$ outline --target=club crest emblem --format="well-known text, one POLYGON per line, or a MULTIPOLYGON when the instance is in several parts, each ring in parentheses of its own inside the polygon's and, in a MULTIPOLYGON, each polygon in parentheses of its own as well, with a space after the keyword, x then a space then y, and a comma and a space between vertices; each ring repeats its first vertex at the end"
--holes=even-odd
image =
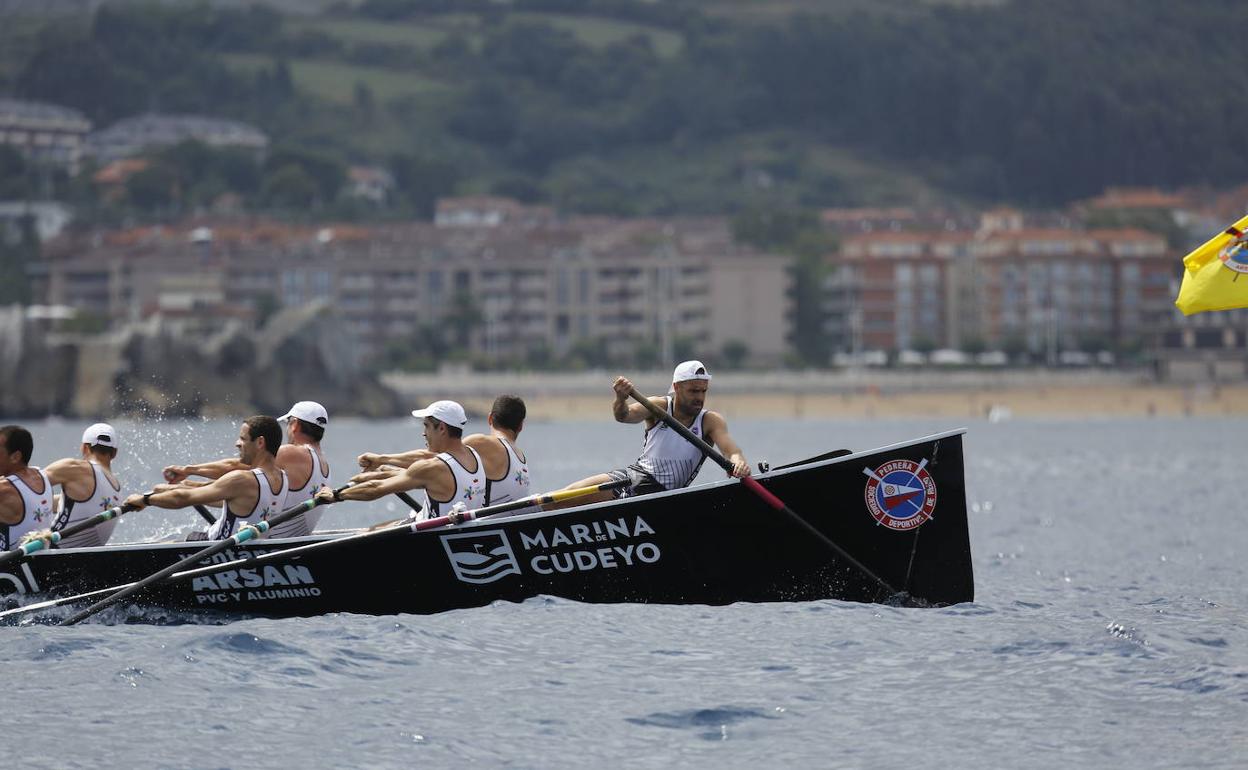
POLYGON ((1222 248, 1218 255, 1219 260, 1229 269, 1240 274, 1248 273, 1248 234, 1231 230, 1234 238, 1222 248))
POLYGON ((484 494, 484 488, 479 479, 472 479, 470 484, 466 486, 461 496, 462 500, 469 502, 484 494))
POLYGON ((865 499, 868 510, 877 523, 894 530, 905 531, 915 529, 933 517, 937 494, 935 482, 925 467, 927 459, 917 463, 909 460, 895 460, 887 462, 875 469, 864 468, 863 473, 869 477, 865 491, 865 499))
POLYGON ((456 577, 463 582, 478 584, 490 583, 512 574, 520 574, 519 564, 503 530, 487 530, 478 532, 470 532, 444 535, 440 538, 456 577))

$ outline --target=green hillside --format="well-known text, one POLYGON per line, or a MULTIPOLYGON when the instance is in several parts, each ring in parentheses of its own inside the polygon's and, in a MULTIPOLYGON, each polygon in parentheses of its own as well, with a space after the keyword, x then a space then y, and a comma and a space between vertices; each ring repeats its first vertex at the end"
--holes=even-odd
MULTIPOLYGON (((403 169, 397 216, 409 204, 424 213, 434 193, 492 191, 580 210, 622 213, 734 211, 757 206, 812 207, 931 200, 998 200, 1048 206, 1088 196, 1110 185, 1228 185, 1248 178, 1248 106, 1224 90, 1248 68, 1248 50, 1224 31, 1248 24, 1248 5, 1221 0, 1177 4, 1166 0, 748 0, 512 0, 364 0, 326 5, 321 13, 286 14, 270 7, 186 3, 103 5, 92 18, 0 24, 0 83, 11 94, 75 106, 100 126, 149 109, 221 115, 258 124, 278 148, 314 153, 321 163, 373 163, 403 169)), ((281 155, 288 168, 267 168, 253 187, 239 188, 253 205, 276 205, 332 192, 333 175, 316 174, 307 155, 281 155)))
MULTIPOLYGON (((303 59, 287 59, 296 87, 311 97, 342 105, 352 105, 357 84, 368 85, 374 98, 384 102, 449 90, 450 85, 424 76, 417 72, 407 72, 379 67, 362 66, 333 60, 303 59)), ((250 74, 273 65, 275 58, 260 54, 224 54, 221 58, 233 70, 250 74)))

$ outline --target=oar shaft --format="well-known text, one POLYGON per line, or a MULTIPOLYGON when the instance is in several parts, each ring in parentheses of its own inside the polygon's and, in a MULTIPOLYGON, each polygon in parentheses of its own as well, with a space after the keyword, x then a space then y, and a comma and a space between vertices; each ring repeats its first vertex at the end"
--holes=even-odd
MULTIPOLYGON (((247 527, 233 537, 210 546, 140 581, 10 611, 12 614, 82 601, 101 595, 105 598, 64 621, 61 625, 72 625, 104 609, 157 583, 172 583, 239 567, 297 557, 307 552, 328 550, 367 540, 380 540, 455 523, 451 515, 412 524, 403 524, 383 529, 268 553, 255 557, 188 569, 192 565, 252 537, 253 527, 247 527)), ((481 509, 466 517, 481 519, 526 507, 562 501, 617 488, 626 484, 626 479, 585 488, 555 491, 481 509)), ((316 506, 318 502, 315 497, 265 522, 260 522, 261 533, 269 528, 316 506)), ((352 486, 348 484, 338 490, 352 486)))
POLYGON ((590 487, 568 490, 561 490, 533 496, 453 516, 444 516, 410 524, 404 523, 389 527, 321 542, 313 543, 219 564, 213 564, 170 575, 165 582, 179 582, 240 567, 253 567, 258 564, 298 557, 310 552, 321 552, 367 541, 378 541, 470 520, 479 520, 533 505, 542 505, 588 495, 597 492, 611 490, 627 484, 628 480, 621 480, 590 487))
MULTIPOLYGON (((313 497, 285 511, 270 519, 247 526, 229 538, 218 542, 106 597, 63 621, 60 625, 66 626, 73 625, 116 603, 144 590, 150 586, 191 565, 210 557, 227 549, 262 535, 274 527, 319 505, 317 497, 313 497)), ((350 484, 339 489, 348 488, 350 484)))
POLYGON ((422 505, 413 498, 407 492, 397 492, 393 493, 412 510, 418 513, 423 510, 422 505))
MULTIPOLYGON (((124 504, 106 510, 89 518, 76 523, 61 530, 52 532, 47 539, 53 546, 68 537, 91 528, 122 515, 134 508, 124 504)), ((0 554, 0 566, 32 554, 47 547, 43 538, 32 540, 0 554)))
MULTIPOLYGON (((862 574, 891 595, 899 594, 897 590, 837 544, 817 528, 786 505, 782 500, 766 489, 756 480, 749 476, 739 478, 743 485, 772 508, 787 515, 836 554, 838 558, 854 567, 862 574)), ((638 393, 635 388, 630 388, 629 395, 644 406, 656 419, 664 423, 701 450, 704 454, 731 475, 734 467, 728 459, 664 410, 659 409, 647 398, 638 393)))
POLYGON ((478 510, 452 514, 417 522, 411 525, 412 531, 418 531, 435 528, 464 521, 487 518, 499 514, 537 505, 546 505, 589 495, 597 492, 608 491, 625 486, 631 482, 625 479, 606 483, 595 486, 572 489, 559 490, 539 495, 534 495, 518 500, 487 507, 478 510))

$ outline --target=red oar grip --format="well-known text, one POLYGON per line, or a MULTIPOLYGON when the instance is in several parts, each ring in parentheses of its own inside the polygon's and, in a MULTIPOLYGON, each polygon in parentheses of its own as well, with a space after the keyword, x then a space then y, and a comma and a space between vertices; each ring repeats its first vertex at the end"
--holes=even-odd
POLYGON ((784 502, 767 490, 756 480, 750 476, 742 476, 740 482, 761 498, 770 506, 776 510, 783 511, 786 507, 784 502))

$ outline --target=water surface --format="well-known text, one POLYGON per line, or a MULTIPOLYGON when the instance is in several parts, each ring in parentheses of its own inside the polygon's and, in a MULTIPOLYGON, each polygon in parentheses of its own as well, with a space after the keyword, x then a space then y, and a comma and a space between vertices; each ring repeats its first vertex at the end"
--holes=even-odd
MULTIPOLYGON (((433 616, 334 616, 297 620, 249 620, 218 626, 81 625, 71 628, 0 628, 10 687, 5 704, 8 767, 264 767, 319 766, 698 767, 1243 767, 1248 764, 1248 538, 1241 487, 1247 420, 1171 420, 972 423, 966 449, 977 602, 936 611, 831 602, 718 606, 585 605, 549 597, 433 616)), ((943 422, 731 420, 733 432, 752 460, 791 461, 840 447, 867 449, 958 426, 943 422)), ((640 428, 596 423, 535 423, 522 434, 539 490, 629 462, 641 446, 640 428)), ((228 455, 237 429, 232 421, 120 422, 124 444, 116 468, 129 487, 156 482, 163 464, 228 455)), ((324 443, 337 476, 365 450, 412 448, 421 438, 414 421, 335 421, 324 443)), ((147 510, 122 520, 114 539, 145 539, 193 528, 193 514, 147 510)), ((35 424, 37 465, 73 452, 83 425, 56 421, 35 424)), ((397 502, 329 508, 322 526, 370 524, 400 512, 397 502)), ((760 512, 760 538, 776 523, 760 512)), ((702 480, 721 477, 708 462, 702 480)))

